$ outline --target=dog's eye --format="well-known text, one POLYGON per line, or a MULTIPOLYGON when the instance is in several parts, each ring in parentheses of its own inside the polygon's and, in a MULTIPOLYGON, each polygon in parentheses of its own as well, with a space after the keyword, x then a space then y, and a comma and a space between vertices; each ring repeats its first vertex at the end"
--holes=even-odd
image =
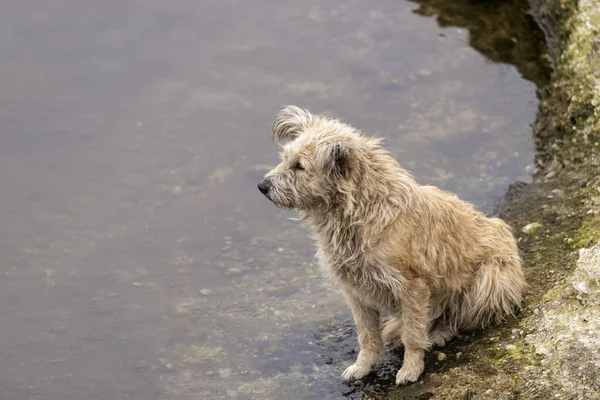
POLYGON ((300 162, 298 161, 293 165, 293 169, 296 170, 304 170, 304 168, 300 162))

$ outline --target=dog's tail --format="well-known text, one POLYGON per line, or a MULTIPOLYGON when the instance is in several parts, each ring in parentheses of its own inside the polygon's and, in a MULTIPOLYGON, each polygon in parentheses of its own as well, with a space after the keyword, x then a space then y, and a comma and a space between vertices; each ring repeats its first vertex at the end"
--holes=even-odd
POLYGON ((453 325, 460 330, 471 330, 484 327, 492 323, 500 322, 514 313, 521 304, 524 291, 527 285, 518 259, 504 258, 506 259, 492 259, 480 264, 472 286, 460 298, 457 312, 454 317, 453 325))

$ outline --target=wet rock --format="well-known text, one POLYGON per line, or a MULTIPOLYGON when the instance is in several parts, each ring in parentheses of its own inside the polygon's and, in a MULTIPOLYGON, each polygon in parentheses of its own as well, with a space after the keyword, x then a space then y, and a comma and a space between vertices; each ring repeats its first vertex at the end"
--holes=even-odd
POLYGON ((581 249, 577 266, 567 286, 575 290, 560 290, 552 300, 543 305, 535 318, 534 332, 526 337, 526 341, 534 346, 536 353, 543 356, 542 364, 549 377, 558 381, 563 388, 564 396, 568 398, 592 398, 600 392, 600 322, 600 243, 590 249, 581 249))

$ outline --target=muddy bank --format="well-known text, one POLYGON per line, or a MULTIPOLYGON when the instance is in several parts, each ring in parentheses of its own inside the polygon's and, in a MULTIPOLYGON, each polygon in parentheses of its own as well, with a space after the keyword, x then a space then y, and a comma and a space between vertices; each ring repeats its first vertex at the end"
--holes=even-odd
POLYGON ((532 13, 546 35, 549 53, 554 69, 550 83, 540 91, 540 107, 533 129, 536 146, 536 169, 532 183, 517 182, 510 187, 504 201, 498 205, 496 213, 506 219, 516 229, 530 285, 525 305, 516 319, 502 326, 459 339, 446 348, 432 352, 423 379, 410 388, 393 388, 364 396, 375 399, 545 399, 556 397, 572 399, 600 398, 596 382, 600 381, 600 368, 574 344, 593 343, 600 333, 596 325, 588 324, 590 315, 598 315, 596 292, 580 292, 574 287, 580 284, 582 263, 593 263, 589 252, 581 251, 580 267, 574 272, 581 249, 591 247, 600 240, 600 170, 599 165, 600 113, 597 107, 600 102, 600 7, 594 0, 570 1, 546 0, 531 0, 532 13))

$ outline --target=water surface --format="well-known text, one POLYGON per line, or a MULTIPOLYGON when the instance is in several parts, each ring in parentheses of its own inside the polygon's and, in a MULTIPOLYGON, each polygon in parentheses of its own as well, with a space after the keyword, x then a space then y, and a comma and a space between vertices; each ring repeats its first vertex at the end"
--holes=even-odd
MULTIPOLYGON (((484 7, 468 2, 341 1, 196 0, 7 1, 0 6, 0 247, 2 280, 0 284, 0 398, 13 400, 144 399, 334 399, 349 391, 338 376, 355 355, 334 343, 349 315, 340 293, 321 277, 306 230, 263 198, 254 186, 270 165, 277 163, 277 147, 270 142, 270 121, 282 105, 293 104, 336 116, 365 130, 384 136, 391 153, 423 183, 441 185, 488 211, 510 182, 530 176, 533 148, 529 125, 536 114, 535 84, 547 79, 540 72, 538 35, 494 24, 495 6, 484 7), (490 35, 499 30, 518 46, 496 46, 490 35)), ((529 21, 518 9, 515 21, 529 21)))

